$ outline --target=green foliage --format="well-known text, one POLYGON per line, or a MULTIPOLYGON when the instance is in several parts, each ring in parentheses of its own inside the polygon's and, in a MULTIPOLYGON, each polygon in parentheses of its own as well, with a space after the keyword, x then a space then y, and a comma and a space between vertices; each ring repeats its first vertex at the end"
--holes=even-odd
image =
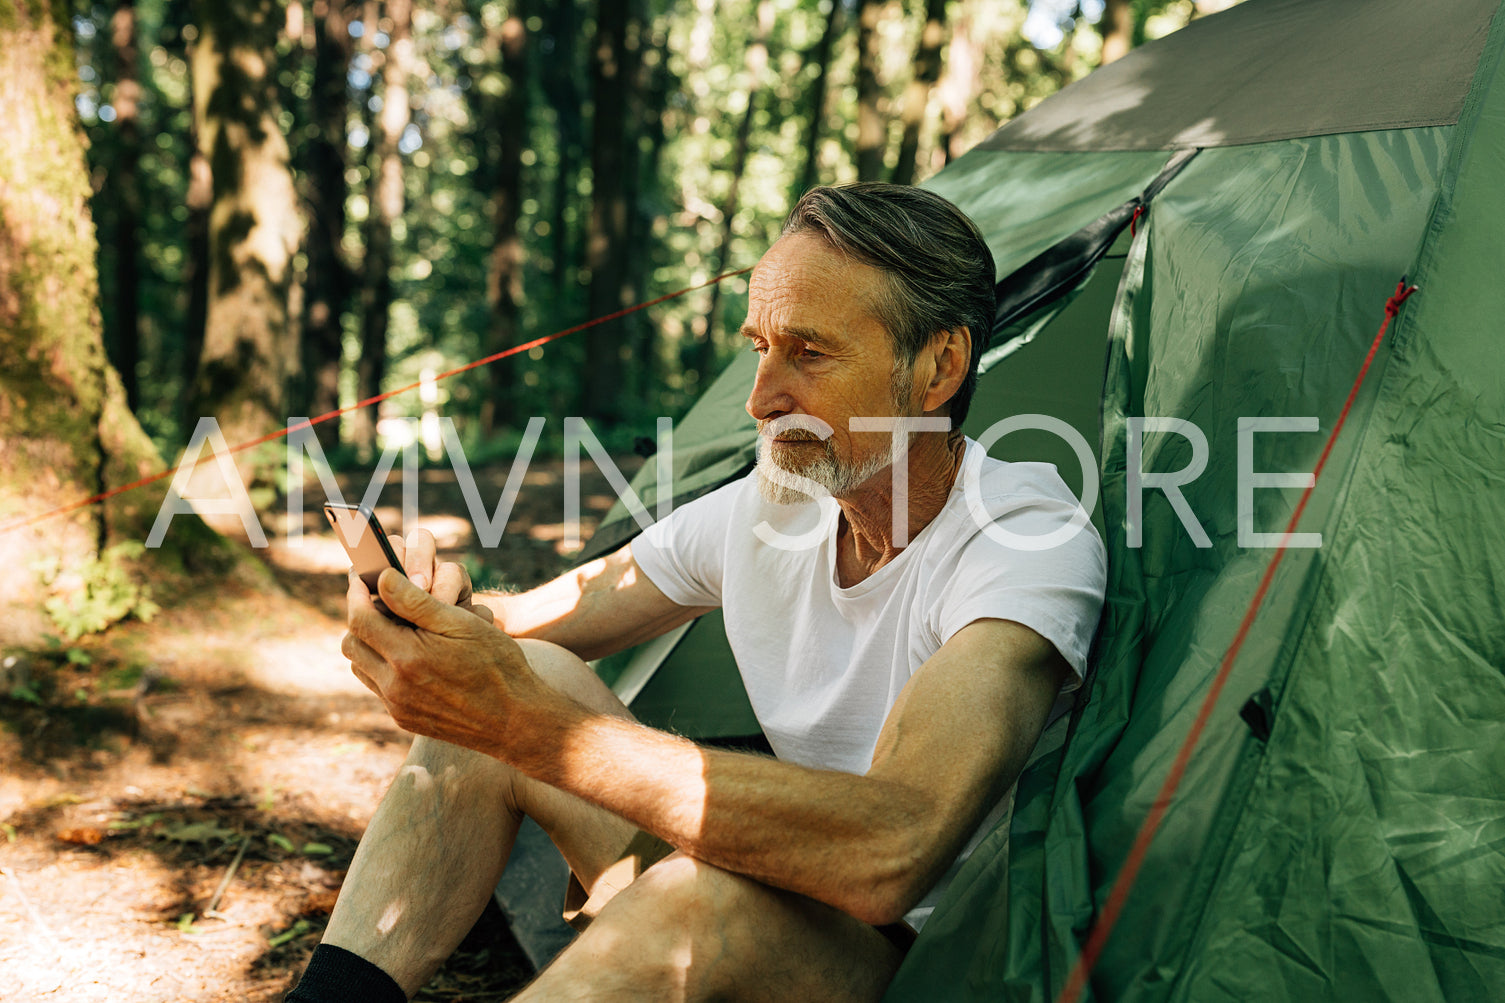
MULTIPOLYGON (((596 4, 534 4, 527 25, 527 77, 513 80, 500 55, 499 38, 520 0, 462 0, 447 4, 417 3, 413 18, 414 75, 406 87, 412 122, 401 146, 406 209, 392 229, 394 283, 383 390, 396 389, 488 354, 497 322, 487 297, 500 200, 515 199, 521 245, 516 318, 502 336, 514 345, 585 321, 593 277, 585 266, 592 212, 590 63, 596 4), (496 126, 499 107, 520 89, 528 104, 526 135, 503 135, 496 126), (507 156, 521 158, 517 191, 502 191, 507 156)), ((648 0, 636 5, 631 35, 641 70, 628 82, 629 245, 611 249, 627 264, 621 302, 645 299, 708 280, 723 257, 729 269, 751 264, 774 239, 804 170, 807 140, 815 131, 816 177, 827 184, 855 180, 857 46, 853 0, 648 0), (763 73, 748 63, 762 8, 773 13, 763 73), (742 175, 732 178, 738 128, 749 106, 751 131, 742 175), (833 2, 842 5, 824 73, 817 60, 833 2), (827 87, 824 108, 811 108, 817 80, 827 87), (735 180, 728 247, 721 238, 735 180)), ((614 426, 592 428, 615 449, 652 432, 653 417, 681 414, 725 361, 728 340, 745 310, 746 277, 725 282, 713 317, 711 292, 702 289, 601 328, 608 357, 587 357, 584 333, 445 380, 434 402, 409 391, 382 404, 382 417, 419 417, 427 407, 455 420, 468 444, 478 439, 483 410, 503 396, 498 438, 510 444, 528 416, 614 416, 614 426), (600 366, 613 368, 615 401, 581 400, 585 375, 600 366)), ((137 415, 165 454, 173 454, 191 427, 179 412, 188 386, 190 245, 191 84, 186 52, 197 35, 192 5, 136 0, 140 82, 141 400, 137 415)), ((917 175, 922 178, 1097 63, 1102 39, 1079 5, 1060 0, 952 0, 947 9, 942 78, 921 128, 917 175), (1063 34, 1055 47, 1042 50, 1023 34, 1032 5, 1056 12, 1063 34)), ((350 24, 342 267, 359 279, 372 208, 375 145, 388 43, 383 22, 350 24)), ((110 111, 117 73, 108 30, 113 7, 85 4, 74 17, 82 90, 78 106, 90 143, 102 267, 120 243, 118 192, 102 181, 121 162, 123 140, 110 111)), ((309 166, 318 136, 313 7, 304 4, 301 36, 280 33, 276 79, 291 156, 306 197, 315 178, 309 166)), ((888 164, 895 162, 905 90, 911 81, 925 5, 889 3, 879 6, 881 109, 890 121, 888 164)), ((1136 41, 1174 30, 1196 13, 1190 0, 1134 0, 1136 41)), ((356 403, 355 366, 362 355, 359 297, 343 302, 342 405, 356 403)), ((101 268, 106 338, 118 332, 111 267, 101 268)), ((326 278, 305 249, 294 262, 299 289, 326 278)))
MULTIPOLYGON (((146 553, 144 546, 137 541, 126 541, 67 567, 55 557, 39 562, 35 569, 42 585, 50 592, 43 609, 69 641, 100 631, 130 616, 147 622, 160 609, 151 599, 150 587, 136 581, 130 562, 146 553)), ((80 652, 83 662, 74 656, 71 648, 67 660, 80 664, 88 664, 88 655, 80 652)))
POLYGON ((287 930, 279 934, 269 937, 267 942, 269 948, 276 948, 314 931, 313 927, 306 919, 299 919, 287 930))

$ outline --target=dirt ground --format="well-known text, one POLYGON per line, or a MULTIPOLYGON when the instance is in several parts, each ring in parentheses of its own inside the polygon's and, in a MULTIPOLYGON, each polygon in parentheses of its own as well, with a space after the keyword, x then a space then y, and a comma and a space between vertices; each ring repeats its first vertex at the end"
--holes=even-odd
MULTIPOLYGON (((279 536, 266 554, 282 593, 225 585, 163 610, 148 624, 125 622, 96 637, 36 650, 5 649, 7 682, 0 690, 0 999, 63 1001, 276 1001, 296 982, 322 930, 360 836, 410 740, 348 671, 339 653, 346 559, 320 515, 321 492, 309 486, 301 546, 279 536)), ((535 460, 499 547, 484 551, 472 532, 465 504, 448 471, 424 471, 420 493, 421 525, 434 531, 445 559, 467 558, 485 583, 527 587, 565 568, 562 465, 535 460)), ((503 1000, 533 974, 493 904, 419 1000, 503 1000)), ((585 536, 615 499, 605 481, 586 463, 581 503, 585 536)), ((482 499, 494 506, 508 472, 505 467, 476 471, 482 499)), ((395 483, 377 511, 389 528, 401 524, 395 483)), ((347 497, 364 489, 364 475, 340 478, 347 497)), ((629 477, 639 460, 617 460, 629 477)))

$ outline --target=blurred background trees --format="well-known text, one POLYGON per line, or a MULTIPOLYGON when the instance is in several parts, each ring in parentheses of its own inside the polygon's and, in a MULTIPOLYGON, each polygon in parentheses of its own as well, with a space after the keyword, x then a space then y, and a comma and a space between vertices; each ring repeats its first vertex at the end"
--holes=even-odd
MULTIPOLYGON (((68 35, 98 247, 98 309, 105 347, 129 405, 163 456, 176 456, 201 415, 216 415, 231 442, 282 428, 288 415, 316 415, 549 332, 752 263, 773 238, 790 202, 813 183, 922 180, 1014 115, 1107 59, 1225 3, 1182 0, 423 0, 78 0, 51 4, 68 35)), ((506 446, 529 416, 583 415, 618 448, 651 431, 654 416, 680 414, 724 361, 745 306, 746 278, 737 278, 439 384, 439 406, 471 444, 506 446)), ((413 392, 319 428, 327 452, 366 457, 424 407, 413 392)), ((259 477, 249 456, 240 460, 248 485, 259 477)))

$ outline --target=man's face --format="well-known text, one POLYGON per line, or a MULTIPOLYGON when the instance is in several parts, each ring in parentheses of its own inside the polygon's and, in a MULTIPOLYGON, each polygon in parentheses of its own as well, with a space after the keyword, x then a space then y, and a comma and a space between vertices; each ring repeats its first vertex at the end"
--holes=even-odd
POLYGON ((740 333, 760 356, 756 381, 745 408, 758 421, 760 486, 771 501, 801 501, 807 496, 769 480, 768 464, 815 481, 838 498, 846 496, 889 466, 891 439, 888 433, 851 433, 848 418, 917 414, 910 400, 895 400, 894 356, 888 333, 871 309, 887 282, 877 268, 847 258, 817 235, 804 233, 784 236, 769 249, 751 275, 747 318, 740 333), (833 430, 828 440, 782 422, 770 429, 769 423, 792 415, 819 419, 833 430))

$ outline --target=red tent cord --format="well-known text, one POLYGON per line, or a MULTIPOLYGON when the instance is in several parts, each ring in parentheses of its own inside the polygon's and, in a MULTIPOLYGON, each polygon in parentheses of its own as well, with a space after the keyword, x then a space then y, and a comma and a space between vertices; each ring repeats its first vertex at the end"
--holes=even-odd
MULTIPOLYGON (((741 269, 724 273, 711 279, 617 311, 504 350, 436 375, 435 382, 531 349, 575 333, 647 308, 748 272, 753 265, 741 269)), ((150 476, 68 504, 64 506, 13 522, 0 528, 0 535, 36 524, 50 518, 98 503, 120 494, 154 483, 173 475, 177 470, 173 467, 150 476)), ((351 406, 337 409, 229 448, 227 452, 236 453, 284 437, 294 431, 299 431, 420 387, 420 381, 363 400, 351 406)), ((207 462, 214 454, 201 454, 193 466, 207 462)))
MULTIPOLYGON (((1287 547, 1282 541, 1267 568, 1182 745, 1140 829, 1099 916, 1056 1002, 1075 1003, 1081 996, 1135 882, 1155 834, 1186 771, 1193 750, 1230 675, 1234 663, 1266 595, 1287 547)), ((1418 288, 1402 279, 1384 305, 1384 317, 1314 469, 1312 483, 1303 492, 1285 530, 1287 539, 1295 530, 1389 326, 1401 306, 1418 288)))

